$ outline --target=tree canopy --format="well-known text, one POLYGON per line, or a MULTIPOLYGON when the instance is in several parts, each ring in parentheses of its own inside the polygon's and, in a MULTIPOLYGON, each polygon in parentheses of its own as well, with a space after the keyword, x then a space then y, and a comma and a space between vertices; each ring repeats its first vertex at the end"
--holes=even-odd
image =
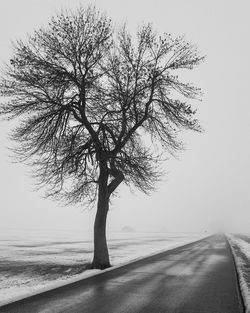
POLYGON ((15 149, 18 159, 26 161, 33 166, 35 175, 41 185, 47 188, 48 195, 64 200, 68 203, 77 203, 87 199, 91 202, 96 199, 99 173, 99 163, 106 160, 109 173, 109 194, 111 195, 121 181, 147 192, 153 188, 161 173, 157 166, 160 156, 144 141, 145 134, 149 134, 153 141, 160 142, 163 149, 172 152, 181 148, 177 135, 180 129, 191 129, 197 131, 201 128, 194 116, 195 112, 185 100, 196 98, 200 90, 189 84, 181 81, 177 74, 179 69, 191 69, 203 60, 193 45, 185 41, 182 37, 174 38, 169 34, 158 35, 149 24, 141 26, 138 30, 136 36, 132 38, 125 25, 115 30, 111 20, 91 6, 86 9, 81 8, 75 13, 64 12, 52 18, 48 26, 37 30, 25 41, 17 41, 14 46, 14 53, 0 83, 1 95, 10 99, 1 104, 0 114, 8 119, 19 118, 20 124, 12 131, 12 137, 18 144, 15 149))

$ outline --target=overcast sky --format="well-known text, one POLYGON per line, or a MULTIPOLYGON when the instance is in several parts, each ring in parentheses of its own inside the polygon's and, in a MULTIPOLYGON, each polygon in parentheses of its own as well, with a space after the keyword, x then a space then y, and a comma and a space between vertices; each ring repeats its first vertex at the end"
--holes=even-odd
MULTIPOLYGON (((152 22, 158 32, 167 32, 175 35, 185 35, 186 39, 196 44, 201 52, 207 56, 205 62, 196 69, 184 74, 185 78, 202 88, 204 93, 203 101, 194 103, 198 110, 197 115, 205 131, 201 134, 189 132, 181 135, 185 141, 187 150, 179 154, 178 159, 171 159, 165 163, 167 174, 164 181, 156 192, 149 197, 139 193, 133 195, 124 187, 120 187, 120 197, 112 202, 108 223, 108 230, 119 230, 125 225, 129 225, 140 231, 155 231, 159 230, 178 231, 216 231, 222 229, 245 232, 250 232, 250 109, 249 105, 250 37, 249 0, 188 0, 121 0, 98 0, 94 2, 77 0, 9 0, 0 2, 0 63, 7 61, 11 56, 11 40, 23 38, 35 28, 47 23, 50 17, 62 8, 74 8, 81 4, 95 3, 97 8, 107 13, 116 24, 126 21, 130 29, 134 29, 142 22, 152 22)), ((66 229, 91 231, 93 224, 94 210, 90 212, 78 207, 61 207, 55 202, 41 198, 41 193, 33 192, 33 183, 26 168, 21 164, 12 164, 9 157, 7 133, 11 125, 6 122, 0 122, 0 190, 1 194, 0 217, 0 229, 17 228, 66 229)))

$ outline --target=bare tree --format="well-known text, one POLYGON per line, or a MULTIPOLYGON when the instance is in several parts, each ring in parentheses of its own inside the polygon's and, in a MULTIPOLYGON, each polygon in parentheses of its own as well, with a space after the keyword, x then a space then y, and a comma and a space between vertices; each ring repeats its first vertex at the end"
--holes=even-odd
POLYGON ((158 165, 161 155, 153 149, 144 138, 148 133, 153 141, 161 144, 163 151, 175 152, 182 147, 176 135, 180 129, 189 129, 199 131, 199 125, 194 117, 195 113, 185 99, 194 99, 199 93, 199 89, 180 81, 177 75, 179 69, 191 69, 204 59, 198 55, 195 47, 181 38, 173 39, 169 34, 157 35, 150 25, 143 25, 133 40, 125 26, 114 32, 111 20, 91 7, 85 9, 81 8, 75 13, 64 12, 52 18, 48 26, 35 31, 25 42, 19 41, 15 43, 13 56, 1 79, 0 86, 1 95, 6 99, 1 105, 0 114, 8 119, 19 118, 20 124, 11 132, 12 139, 17 142, 15 152, 19 160, 26 162, 32 166, 34 175, 41 186, 46 187, 46 195, 70 203, 78 203, 86 200, 90 203, 97 201, 97 210, 94 228, 94 255, 92 268, 105 268, 110 266, 109 257, 106 240, 106 222, 110 198, 122 182, 136 187, 145 192, 151 191, 161 174, 158 165))

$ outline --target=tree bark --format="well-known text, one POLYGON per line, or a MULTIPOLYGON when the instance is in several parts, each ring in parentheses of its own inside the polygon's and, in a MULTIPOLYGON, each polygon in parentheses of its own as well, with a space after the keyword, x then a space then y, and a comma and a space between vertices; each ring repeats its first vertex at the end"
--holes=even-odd
POLYGON ((98 194, 98 198, 97 209, 94 226, 94 255, 92 263, 92 268, 99 269, 104 269, 110 267, 110 263, 108 250, 106 236, 106 224, 107 216, 109 208, 109 203, 108 180, 108 168, 106 162, 100 162, 99 186, 98 194))

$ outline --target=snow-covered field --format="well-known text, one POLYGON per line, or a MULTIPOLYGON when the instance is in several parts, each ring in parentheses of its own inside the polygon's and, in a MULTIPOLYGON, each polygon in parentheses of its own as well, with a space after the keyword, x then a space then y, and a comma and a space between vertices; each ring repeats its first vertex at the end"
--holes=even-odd
POLYGON ((239 278, 241 291, 246 309, 246 313, 250 313, 250 235, 233 235, 229 234, 231 235, 227 235, 229 242, 231 246, 235 261, 239 278))
MULTIPOLYGON (((74 279, 83 277, 94 271, 86 270, 86 266, 91 262, 93 251, 93 239, 92 233, 74 232, 45 232, 31 232, 25 231, 16 233, 17 232, 0 233, 0 306, 11 301, 69 281, 74 279)), ((167 250, 204 237, 204 234, 191 233, 122 233, 114 232, 108 234, 108 242, 111 261, 112 265, 116 265, 163 250, 167 250)))

